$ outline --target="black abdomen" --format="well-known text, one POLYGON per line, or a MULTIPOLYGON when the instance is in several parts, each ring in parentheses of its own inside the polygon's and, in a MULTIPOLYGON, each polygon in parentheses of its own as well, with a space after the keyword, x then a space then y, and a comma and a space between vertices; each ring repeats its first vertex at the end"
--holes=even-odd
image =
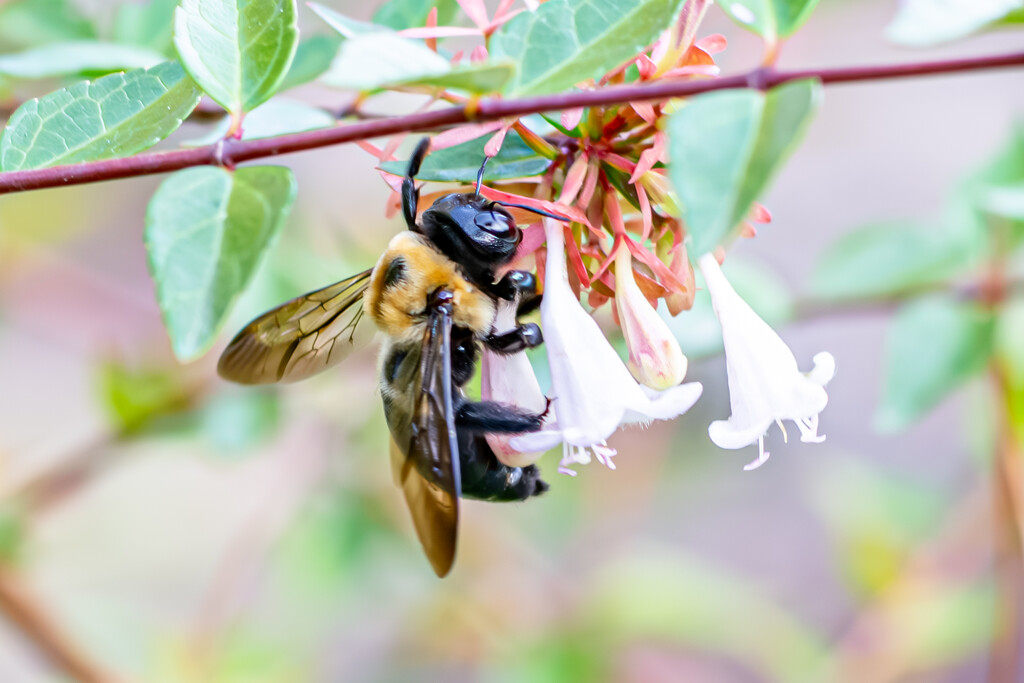
POLYGON ((464 497, 490 501, 517 501, 541 494, 550 487, 540 478, 540 470, 534 465, 523 467, 510 467, 503 464, 498 460, 483 435, 459 429, 458 434, 461 471, 461 492, 464 497))

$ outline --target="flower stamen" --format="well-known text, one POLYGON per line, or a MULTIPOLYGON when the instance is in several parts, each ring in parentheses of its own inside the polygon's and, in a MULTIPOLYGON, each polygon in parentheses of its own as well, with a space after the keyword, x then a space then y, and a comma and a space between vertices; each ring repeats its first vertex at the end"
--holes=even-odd
POLYGON ((608 446, 605 441, 600 444, 596 444, 592 446, 592 449, 598 462, 606 466, 608 469, 615 470, 616 467, 612 459, 617 454, 617 450, 608 446))
POLYGON ((758 468, 766 462, 770 456, 770 452, 765 451, 764 446, 764 436, 762 435, 758 440, 758 458, 743 467, 744 471, 751 471, 758 468))
POLYGON ((801 433, 801 441, 807 443, 820 443, 825 441, 826 436, 817 434, 818 428, 819 416, 816 414, 796 421, 801 433))

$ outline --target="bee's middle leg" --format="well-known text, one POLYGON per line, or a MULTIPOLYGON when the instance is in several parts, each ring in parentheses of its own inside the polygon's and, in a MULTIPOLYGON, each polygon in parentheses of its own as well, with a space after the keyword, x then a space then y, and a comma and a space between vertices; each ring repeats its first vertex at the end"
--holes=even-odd
POLYGON ((526 349, 537 347, 543 343, 543 337, 540 327, 535 323, 525 323, 518 326, 506 332, 487 335, 482 341, 489 349, 501 354, 510 354, 517 353, 526 349))

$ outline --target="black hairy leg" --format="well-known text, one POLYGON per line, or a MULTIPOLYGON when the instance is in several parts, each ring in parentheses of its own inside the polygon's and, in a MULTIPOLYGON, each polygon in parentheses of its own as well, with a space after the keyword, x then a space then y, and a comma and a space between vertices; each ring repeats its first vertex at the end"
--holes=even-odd
POLYGON ((483 343, 490 349, 500 354, 512 354, 520 352, 528 348, 534 348, 543 343, 543 337, 539 326, 535 323, 526 323, 518 326, 510 331, 489 335, 483 339, 483 343))
POLYGON ((456 411, 456 427, 473 433, 516 434, 537 431, 541 428, 547 409, 542 413, 534 413, 515 406, 493 401, 482 401, 480 402, 463 402, 456 411))
POLYGON ((532 298, 521 300, 516 313, 517 317, 529 314, 539 309, 542 302, 543 296, 542 294, 535 294, 532 298))
POLYGON ((514 270, 505 274, 497 283, 492 286, 493 294, 498 297, 511 302, 519 296, 521 301, 525 302, 537 296, 537 284, 536 277, 528 271, 514 270))

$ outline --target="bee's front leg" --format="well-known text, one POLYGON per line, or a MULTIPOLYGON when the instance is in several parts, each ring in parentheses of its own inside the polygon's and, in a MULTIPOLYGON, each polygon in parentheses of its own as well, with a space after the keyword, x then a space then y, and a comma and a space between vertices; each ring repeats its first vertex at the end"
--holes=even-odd
POLYGON ((494 295, 508 301, 514 301, 518 296, 521 303, 529 301, 537 296, 537 283, 536 278, 531 272, 520 270, 512 270, 507 273, 496 283, 492 286, 494 295))

